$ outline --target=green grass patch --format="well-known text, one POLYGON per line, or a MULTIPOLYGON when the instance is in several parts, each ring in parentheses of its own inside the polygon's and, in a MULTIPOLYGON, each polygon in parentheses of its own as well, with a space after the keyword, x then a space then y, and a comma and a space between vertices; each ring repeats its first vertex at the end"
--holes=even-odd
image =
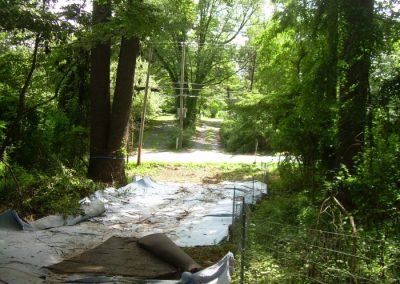
MULTIPOLYGON (((161 151, 165 150, 172 151, 176 150, 176 140, 179 135, 179 128, 176 119, 173 115, 164 115, 148 121, 145 127, 144 133, 144 137, 143 148, 149 150, 157 150, 161 151)), ((183 133, 183 148, 190 148, 193 143, 192 139, 193 139, 195 133, 194 128, 186 128, 183 133)))
POLYGON ((176 121, 176 117, 173 115, 161 115, 153 119, 153 121, 176 121))
POLYGON ((186 182, 203 183, 218 183, 224 181, 232 181, 251 180, 254 176, 258 177, 262 174, 263 169, 253 164, 229 163, 177 163, 155 162, 145 162, 138 166, 134 163, 129 163, 127 166, 127 174, 129 178, 135 175, 144 176, 149 176, 158 181, 186 182))

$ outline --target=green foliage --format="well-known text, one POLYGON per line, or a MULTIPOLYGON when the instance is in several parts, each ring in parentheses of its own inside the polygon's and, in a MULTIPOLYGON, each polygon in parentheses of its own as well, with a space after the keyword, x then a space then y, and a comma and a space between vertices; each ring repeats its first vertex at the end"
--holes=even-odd
POLYGON ((84 197, 94 192, 96 185, 90 180, 81 176, 76 172, 74 170, 63 168, 62 171, 38 184, 34 194, 27 205, 28 206, 35 209, 37 215, 45 215, 51 213, 56 213, 66 215, 79 213, 79 200, 84 197))
POLYGON ((225 91, 223 89, 215 88, 204 88, 199 99, 199 109, 201 114, 206 117, 212 118, 223 117, 223 112, 227 108, 225 91))
MULTIPOLYGON (((379 93, 374 110, 371 116, 371 123, 368 134, 368 140, 364 152, 359 155, 356 169, 353 173, 346 169, 339 173, 337 179, 350 189, 353 199, 356 204, 358 218, 363 219, 363 225, 369 228, 382 226, 385 227, 389 224, 396 224, 400 219, 400 158, 400 119, 398 111, 400 107, 399 92, 397 87, 399 83, 399 76, 397 75, 393 78, 385 81, 379 93)), ((392 226, 393 233, 398 233, 398 226, 392 226)), ((341 184, 336 184, 337 189, 341 184)))
MULTIPOLYGON (((196 132, 196 130, 194 126, 190 126, 183 129, 183 138, 182 145, 183 149, 185 149, 190 148, 193 144, 193 138, 196 132)), ((176 140, 170 140, 169 147, 169 149, 174 150, 176 149, 176 140)), ((180 134, 180 131, 177 127, 176 130, 174 137, 178 138, 180 134)))
POLYGON ((80 213, 79 200, 84 197, 94 192, 97 185, 74 170, 62 166, 58 169, 55 169, 53 175, 30 170, 28 171, 19 166, 12 167, 2 167, 0 172, 1 176, 0 189, 1 194, 0 205, 2 208, 7 207, 17 209, 23 216, 32 215, 36 217, 40 217, 50 214, 59 214, 68 215, 80 213))
POLYGON ((245 93, 237 102, 230 106, 229 112, 233 115, 228 115, 221 127, 221 137, 225 147, 228 151, 245 153, 254 152, 257 143, 259 151, 265 151, 269 149, 269 141, 267 137, 269 137, 271 130, 269 122, 270 122, 270 113, 267 111, 269 106, 267 101, 260 93, 245 93))
MULTIPOLYGON (((161 107, 163 103, 163 99, 162 98, 159 94, 155 93, 153 93, 148 97, 146 111, 146 120, 149 120, 153 119, 161 113, 161 107)), ((140 92, 135 96, 135 100, 133 101, 132 108, 132 115, 135 122, 139 123, 141 119, 141 115, 143 107, 144 96, 144 92, 140 92)))
POLYGON ((208 108, 209 102, 205 103, 201 100, 211 92, 204 89, 225 83, 231 78, 237 76, 236 65, 238 49, 231 44, 256 9, 260 1, 248 1, 236 0, 227 2, 219 1, 202 0, 197 2, 189 1, 161 1, 162 5, 169 19, 162 33, 157 36, 157 41, 165 43, 156 46, 156 55, 160 60, 158 67, 158 73, 163 77, 167 77, 169 81, 164 81, 164 85, 171 94, 177 96, 179 92, 180 70, 182 54, 182 42, 190 43, 185 46, 186 53, 185 78, 185 92, 189 95, 184 103, 188 110, 184 126, 195 124, 198 112, 212 110, 214 116, 216 109, 208 108))
MULTIPOLYGON (((274 181, 270 186, 270 194, 269 198, 260 203, 251 214, 251 221, 248 228, 248 236, 245 254, 245 282, 254 283, 313 283, 317 282, 332 283, 346 283, 363 280, 374 282, 387 283, 394 283, 398 275, 396 271, 398 263, 397 235, 388 233, 390 229, 363 230, 359 228, 357 238, 350 234, 351 227, 348 219, 342 216, 338 208, 327 202, 320 207, 316 207, 309 203, 309 198, 302 193, 294 193, 282 192, 274 181)), ((279 182, 279 178, 274 180, 279 182)))

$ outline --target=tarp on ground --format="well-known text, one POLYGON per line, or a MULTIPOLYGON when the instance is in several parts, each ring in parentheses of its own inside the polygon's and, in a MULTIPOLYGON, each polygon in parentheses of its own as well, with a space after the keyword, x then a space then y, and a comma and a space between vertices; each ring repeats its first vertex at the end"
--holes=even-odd
POLYGON ((217 263, 205 269, 203 269, 188 255, 163 234, 153 234, 140 239, 128 238, 112 237, 102 244, 94 248, 76 256, 53 265, 49 266, 50 270, 63 274, 74 274, 73 276, 64 278, 65 281, 75 283, 84 283, 114 282, 119 280, 114 276, 131 276, 135 277, 135 283, 140 281, 136 279, 178 278, 178 272, 184 271, 180 280, 144 280, 139 282, 146 283, 155 283, 204 284, 229 284, 233 270, 233 254, 229 253, 217 263), (81 277, 77 277, 74 275, 85 275, 81 277), (196 271, 194 274, 189 271, 196 271))
POLYGON ((111 275, 132 276, 142 278, 166 278, 177 277, 178 273, 177 269, 163 260, 139 246, 136 238, 111 237, 99 246, 66 260, 48 267, 51 270, 58 273, 90 274, 111 275))
POLYGON ((31 229, 31 225, 29 224, 25 221, 20 218, 15 210, 13 210, 9 209, 0 214, 0 230, 4 230, 19 231, 31 229))
POLYGON ((259 181, 235 182, 226 182, 219 184, 198 185, 194 184, 160 183, 153 181, 150 177, 145 177, 118 189, 110 188, 101 191, 97 191, 95 195, 87 199, 87 203, 95 200, 100 200, 105 203, 107 210, 106 214, 100 218, 93 219, 107 226, 120 230, 133 231, 140 237, 154 233, 164 233, 179 246, 200 246, 213 245, 223 242, 228 236, 228 226, 232 223, 233 197, 244 197, 246 203, 250 204, 255 203, 267 193, 267 185, 259 181))
POLYGON ((222 258, 219 262, 207 268, 198 272, 194 273, 187 272, 183 273, 181 278, 179 281, 169 280, 144 280, 143 283, 146 284, 230 284, 232 275, 234 270, 234 259, 233 254, 229 252, 229 253, 222 258))
MULTIPOLYGON (((105 211, 102 215, 71 226, 65 224, 44 230, 26 231, 0 230, 0 268, 7 273, 0 273, 0 281, 28 275, 32 282, 41 281, 46 274, 42 267, 54 264, 90 249, 104 242, 112 236, 139 238, 154 233, 164 233, 179 246, 200 246, 217 244, 225 239, 228 234, 228 227, 232 222, 232 203, 234 192, 236 197, 243 196, 247 202, 254 203, 267 192, 266 184, 259 182, 226 182, 221 184, 203 185, 191 184, 161 183, 155 182, 148 178, 144 178, 118 189, 108 188, 82 200, 82 205, 98 204, 103 203, 105 211)), ((13 283, 25 283, 23 282, 9 281, 13 283)))

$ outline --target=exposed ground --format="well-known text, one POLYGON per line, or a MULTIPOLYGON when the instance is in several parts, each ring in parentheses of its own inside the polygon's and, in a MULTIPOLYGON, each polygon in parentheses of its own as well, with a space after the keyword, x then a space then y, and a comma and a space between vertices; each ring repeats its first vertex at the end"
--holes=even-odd
POLYGON ((199 184, 214 184, 226 181, 238 181, 251 180, 253 176, 262 173, 262 167, 252 164, 212 163, 182 163, 150 162, 145 162, 137 168, 136 163, 131 162, 128 167, 128 177, 132 178, 136 175, 143 176, 151 176, 154 180, 164 182, 192 183, 199 184))
MULTIPOLYGON (((180 151, 175 150, 177 133, 176 123, 173 116, 164 116, 150 122, 145 132, 144 142, 144 146, 142 154, 142 162, 149 162, 184 163, 244 163, 248 164, 257 163, 273 163, 278 161, 278 157, 270 156, 263 156, 251 154, 249 155, 239 155, 225 152, 221 145, 219 133, 221 124, 221 119, 202 119, 199 123, 196 129, 196 135, 192 138, 187 149, 180 151)), ((129 158, 130 162, 136 162, 136 155, 129 158)))

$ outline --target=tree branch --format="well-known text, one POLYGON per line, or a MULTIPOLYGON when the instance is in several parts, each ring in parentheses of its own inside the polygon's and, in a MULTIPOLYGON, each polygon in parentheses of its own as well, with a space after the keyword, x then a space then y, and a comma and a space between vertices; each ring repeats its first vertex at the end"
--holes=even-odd
POLYGON ((235 33, 229 38, 221 43, 222 44, 227 44, 233 41, 241 31, 247 23, 251 16, 254 14, 255 10, 256 9, 249 9, 244 13, 242 21, 235 33), (249 14, 247 16, 247 14, 249 10, 251 10, 249 14))
POLYGON ((172 82, 177 82, 178 80, 178 78, 170 64, 168 64, 168 63, 163 56, 162 56, 157 48, 154 48, 154 52, 156 55, 158 59, 159 59, 163 66, 167 71, 169 75, 172 82))

